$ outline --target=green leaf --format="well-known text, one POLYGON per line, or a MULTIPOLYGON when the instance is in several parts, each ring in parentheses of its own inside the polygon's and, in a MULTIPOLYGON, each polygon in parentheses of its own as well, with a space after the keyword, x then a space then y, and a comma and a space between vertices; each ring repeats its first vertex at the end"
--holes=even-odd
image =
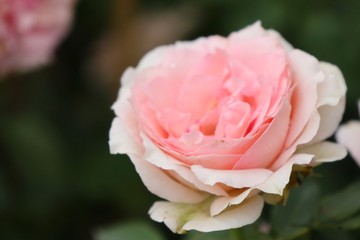
POLYGON ((321 201, 321 208, 320 215, 321 213, 320 219, 323 221, 328 221, 332 222, 341 221, 349 217, 355 213, 360 210, 360 203, 359 199, 360 193, 360 181, 349 186, 345 189, 332 195, 325 198, 321 201))
POLYGON ((151 240, 164 240, 165 238, 155 229, 148 224, 144 222, 127 222, 129 223, 120 224, 98 231, 95 235, 95 240, 138 240, 142 239, 151 240))
POLYGON ((313 235, 313 239, 318 240, 350 240, 359 239, 357 238, 353 238, 349 232, 333 229, 325 229, 321 231, 315 231, 313 235))
POLYGON ((357 216, 348 220, 341 224, 341 227, 346 230, 351 230, 360 229, 360 215, 357 216))
POLYGON ((230 230, 226 231, 221 231, 206 233, 201 232, 193 231, 188 232, 182 240, 220 240, 218 239, 225 240, 235 240, 239 239, 236 231, 234 230, 230 230))
POLYGON ((312 223, 316 217, 318 212, 319 200, 319 191, 318 186, 315 182, 307 180, 298 188, 291 190, 290 196, 285 206, 274 206, 271 210, 271 222, 273 226, 275 232, 280 239, 294 239, 304 235, 309 232, 312 223))
POLYGON ((238 230, 242 233, 241 234, 242 238, 239 239, 246 240, 270 240, 274 239, 269 235, 271 234, 266 234, 259 231, 261 230, 262 228, 264 232, 270 232, 271 225, 269 223, 261 222, 261 221, 257 224, 252 224, 244 227, 238 230))

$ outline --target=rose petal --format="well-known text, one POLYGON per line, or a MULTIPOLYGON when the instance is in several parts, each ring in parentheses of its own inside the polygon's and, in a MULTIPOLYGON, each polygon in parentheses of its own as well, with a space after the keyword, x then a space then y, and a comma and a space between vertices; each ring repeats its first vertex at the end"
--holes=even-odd
POLYGON ((215 215, 222 211, 227 207, 233 205, 239 204, 247 198, 255 194, 259 193, 259 189, 264 192, 280 195, 283 195, 283 190, 289 182, 290 176, 292 172, 292 167, 296 164, 300 165, 309 164, 314 158, 314 156, 310 154, 297 154, 292 156, 288 162, 283 166, 275 172, 271 174, 265 179, 257 185, 242 192, 238 195, 233 197, 220 197, 215 200, 214 201, 211 207, 211 213, 215 215))
MULTIPOLYGON (((291 104, 292 108, 292 115, 291 117, 293 121, 296 121, 296 124, 292 124, 287 138, 287 142, 286 147, 289 147, 297 139, 307 123, 316 108, 317 98, 317 86, 325 77, 324 73, 320 69, 318 60, 312 56, 300 50, 295 49, 289 53, 289 58, 291 66, 294 76, 297 81, 297 84, 294 90, 293 96, 291 104)), ((314 127, 314 136, 318 128, 318 127, 314 127)))
POLYGON ((222 230, 241 227, 252 223, 259 218, 264 202, 260 196, 256 196, 247 200, 241 204, 230 208, 222 213, 214 217, 209 216, 209 203, 205 201, 203 204, 193 205, 179 204, 167 202, 156 202, 151 208, 149 212, 151 218, 156 221, 163 222, 174 232, 179 233, 183 233, 189 230, 195 230, 203 232, 217 231, 222 230))
POLYGON ((285 142, 288 130, 290 123, 290 115, 291 107, 288 100, 286 98, 283 103, 283 106, 266 131, 258 140, 244 155, 234 166, 233 169, 239 169, 262 168, 266 168, 277 156, 282 149, 285 142), (274 136, 276 136, 276 141, 273 140, 274 136))
POLYGON ((321 82, 318 87, 318 101, 317 105, 321 107, 318 110, 321 117, 321 121, 316 135, 312 141, 314 143, 325 139, 329 137, 334 133, 338 126, 340 122, 345 109, 345 100, 346 88, 345 81, 339 69, 335 66, 328 63, 321 62, 320 65, 321 69, 325 72, 326 76, 325 81, 321 82))
POLYGON ((300 149, 296 151, 296 153, 300 153, 311 154, 315 156, 314 163, 314 164, 318 164, 324 162, 331 162, 335 161, 340 160, 346 157, 347 153, 346 149, 342 146, 338 144, 330 142, 324 141, 326 142, 321 142, 319 143, 301 147, 300 149))
POLYGON ((358 121, 350 121, 350 122, 340 127, 336 134, 336 138, 338 142, 344 145, 349 151, 351 155, 359 166, 360 166, 360 122, 358 121))
POLYGON ((344 78, 341 72, 338 67, 332 64, 324 62, 320 62, 320 66, 321 70, 325 72, 326 77, 324 81, 319 84, 318 89, 318 106, 328 105, 335 106, 339 104, 344 97, 346 93, 347 89, 344 78))
POLYGON ((135 166, 136 170, 140 176, 143 182, 150 192, 156 195, 169 201, 175 202, 190 203, 197 203, 203 201, 208 195, 205 193, 196 191, 176 181, 167 175, 166 172, 142 159, 142 158, 135 155, 129 154, 131 160, 135 166))
POLYGON ((148 52, 140 61, 136 69, 139 71, 149 67, 153 67, 161 63, 163 57, 166 52, 170 49, 171 49, 171 46, 160 46, 158 47, 157 47, 151 51, 148 52))
POLYGON ((182 163, 168 155, 163 152, 149 140, 146 136, 142 136, 143 138, 143 143, 146 150, 145 154, 143 158, 148 162, 153 164, 161 169, 168 170, 172 170, 176 172, 183 180, 202 191, 204 191, 215 195, 219 195, 226 196, 227 194, 223 189, 218 186, 210 186, 205 184, 198 180, 192 171, 186 166, 182 163))
POLYGON ((256 22, 244 28, 240 31, 230 34, 228 38, 229 38, 231 42, 238 43, 254 38, 264 35, 266 33, 262 27, 261 25, 261 21, 256 21, 256 22))
POLYGON ((238 189, 250 187, 253 187, 261 183, 269 177, 272 173, 272 171, 265 169, 257 169, 235 170, 222 170, 208 169, 198 165, 195 165, 190 168, 200 180, 204 183, 212 186, 218 183, 222 183, 228 186, 233 187, 238 189))
POLYGON ((215 199, 211 205, 210 210, 210 212, 211 216, 215 216, 219 214, 229 207, 229 206, 236 205, 240 204, 248 198, 249 198, 258 194, 260 192, 256 189, 248 189, 244 191, 237 195, 232 197, 230 196, 219 197, 215 199))
POLYGON ((137 154, 140 155, 143 150, 142 148, 141 139, 139 135, 139 129, 137 120, 133 109, 129 101, 131 94, 130 88, 132 84, 130 80, 133 80, 134 75, 134 71, 132 68, 128 68, 124 74, 121 81, 124 86, 120 89, 118 99, 112 106, 112 109, 116 112, 117 117, 113 120, 109 135, 109 141, 110 151, 112 154, 125 153, 137 154))
POLYGON ((230 207, 225 211, 220 214, 213 217, 209 217, 208 213, 198 218, 194 218, 188 222, 184 225, 183 229, 188 230, 196 230, 204 232, 217 231, 235 228, 239 228, 252 223, 256 221, 260 216, 264 203, 263 198, 257 195, 252 198, 248 199, 241 204, 230 207))
POLYGON ((314 134, 318 128, 320 121, 320 116, 318 112, 314 111, 305 127, 301 133, 300 132, 300 137, 289 147, 285 149, 284 150, 278 158, 272 164, 269 168, 270 169, 274 171, 275 171, 286 163, 289 159, 294 154, 296 150, 299 145, 308 143, 313 139, 314 135, 314 134))
POLYGON ((125 102, 128 102, 132 95, 131 91, 131 87, 133 86, 136 74, 133 68, 127 68, 120 80, 121 82, 121 87, 118 94, 118 98, 111 108, 112 108, 117 116, 121 115, 122 111, 122 104, 123 106, 125 102))
POLYGON ((131 154, 140 155, 144 151, 143 150, 140 145, 136 142, 134 136, 129 132, 129 128, 126 127, 122 120, 118 117, 116 117, 113 121, 111 127, 109 135, 109 145, 111 154, 131 154))
POLYGON ((314 156, 309 154, 295 154, 284 165, 275 172, 265 181, 256 187, 258 189, 264 192, 269 193, 275 194, 282 195, 284 189, 288 183, 292 170, 293 165, 296 164, 301 165, 308 164, 313 160, 314 156))

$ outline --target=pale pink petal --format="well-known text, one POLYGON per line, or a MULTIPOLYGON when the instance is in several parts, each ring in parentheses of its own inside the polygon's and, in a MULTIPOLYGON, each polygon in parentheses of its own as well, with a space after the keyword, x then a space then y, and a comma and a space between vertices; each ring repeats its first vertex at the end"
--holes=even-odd
POLYGON ((293 165, 297 164, 300 165, 306 165, 310 163, 314 159, 314 155, 312 153, 306 154, 300 154, 300 153, 291 157, 289 161, 278 170, 267 175, 266 179, 262 179, 262 181, 258 184, 242 192, 238 195, 233 197, 227 196, 217 198, 213 203, 211 207, 211 212, 215 215, 227 208, 229 206, 239 204, 247 198, 259 193, 259 191, 275 194, 282 195, 283 193, 283 189, 285 188, 289 181, 292 170, 293 165))
POLYGON ((162 112, 157 114, 159 122, 161 122, 163 126, 163 127, 170 135, 170 136, 178 138, 178 137, 182 136, 187 129, 190 123, 191 118, 191 114, 189 113, 184 113, 171 108, 167 108, 162 111, 162 112))
POLYGON ((217 231, 234 228, 238 228, 255 222, 259 218, 264 202, 261 196, 256 196, 245 201, 241 205, 233 206, 220 214, 212 217, 209 213, 209 203, 205 201, 203 204, 192 205, 186 204, 179 204, 167 202, 156 202, 149 211, 150 216, 154 221, 163 222, 174 232, 179 233, 183 233, 190 230, 195 230, 203 232, 217 231))
POLYGON ((179 90, 179 95, 177 101, 176 108, 182 112, 186 112, 191 113, 195 121, 199 121, 202 116, 214 108, 217 104, 222 88, 222 84, 221 79, 217 78, 213 76, 194 76, 189 78, 184 82, 184 86, 179 90))
POLYGON ((242 204, 236 205, 231 206, 225 211, 213 217, 209 217, 209 213, 198 218, 193 218, 183 226, 183 230, 197 230, 203 232, 207 232, 224 230, 228 229, 239 228, 252 223, 256 221, 260 217, 264 202, 263 198, 258 195, 243 201, 242 204))
POLYGON ((241 192, 237 195, 232 197, 230 196, 225 196, 216 198, 212 203, 210 208, 210 212, 211 216, 215 216, 219 214, 229 207, 229 206, 236 205, 240 204, 247 199, 259 194, 261 192, 258 190, 253 188, 249 188, 244 191, 239 191, 241 192))
POLYGON ((346 93, 347 89, 344 78, 339 68, 332 64, 324 62, 320 62, 320 68, 324 72, 326 76, 324 81, 319 84, 318 89, 318 101, 317 105, 319 106, 328 105, 335 106, 339 104, 344 97, 346 93))
POLYGON ((239 101, 237 101, 232 103, 224 105, 221 109, 221 114, 217 125, 215 134, 220 137, 224 137, 236 139, 242 137, 248 126, 250 124, 251 108, 249 104, 239 101))
POLYGON ((142 136, 144 146, 146 150, 145 154, 142 158, 157 167, 164 170, 171 170, 178 174, 184 181, 198 189, 202 191, 210 193, 215 195, 219 195, 226 196, 227 194, 221 187, 217 186, 212 186, 202 183, 188 167, 182 163, 175 159, 169 155, 163 152, 149 140, 146 136, 142 136))
POLYGON ((291 107, 288 100, 285 99, 282 107, 279 112, 273 120, 266 131, 258 140, 244 155, 234 166, 233 169, 265 168, 274 161, 284 147, 285 141, 287 136, 290 123, 290 115, 291 107), (273 140, 274 136, 276 136, 276 141, 273 140))
POLYGON ((197 203, 203 201, 209 195, 203 192, 196 191, 176 181, 167 175, 166 171, 163 170, 153 165, 139 157, 135 155, 129 154, 131 160, 135 166, 137 172, 140 176, 143 182, 150 192, 160 197, 172 202, 193 203, 197 203))
POLYGON ((242 29, 240 30, 242 31, 235 32, 229 35, 229 40, 233 42, 238 44, 244 41, 258 37, 263 35, 266 33, 264 29, 262 28, 261 23, 260 21, 256 21, 256 22, 242 29))
POLYGON ((267 34, 271 35, 274 38, 278 38, 282 46, 286 52, 289 52, 293 50, 294 49, 292 45, 285 39, 282 37, 280 33, 272 29, 268 29, 267 32, 267 34))
POLYGON ((231 187, 240 189, 242 188, 253 187, 261 183, 269 177, 272 173, 272 171, 265 169, 257 169, 235 170, 222 170, 208 169, 198 165, 195 165, 190 168, 200 180, 204 183, 212 186, 218 183, 222 183, 226 185, 231 187))
POLYGON ((263 192, 280 195, 282 195, 285 187, 288 184, 289 180, 292 170, 293 165, 297 164, 298 165, 308 165, 313 160, 314 156, 315 155, 307 154, 295 154, 284 165, 275 172, 266 180, 266 181, 255 187, 263 192))
POLYGON ((340 160, 346 157, 347 153, 346 149, 342 146, 338 144, 326 141, 302 147, 301 147, 295 152, 298 153, 311 154, 315 156, 315 158, 313 162, 312 161, 312 165, 317 165, 320 163, 327 162, 331 162, 335 161, 340 160))
POLYGON ((346 88, 345 81, 342 74, 339 69, 335 66, 328 63, 320 62, 321 69, 325 72, 326 76, 325 81, 321 82, 318 87, 318 101, 317 105, 321 118, 319 128, 315 137, 311 142, 317 142, 325 139, 329 137, 334 133, 338 126, 340 122, 345 109, 345 100, 346 88))
MULTIPOLYGON (((287 138, 287 142, 286 147, 289 147, 299 136, 308 122, 311 116, 316 108, 317 100, 317 92, 318 84, 325 79, 325 75, 319 67, 319 63, 317 59, 310 55, 302 51, 298 50, 294 50, 289 53, 289 58, 293 75, 297 81, 297 85, 295 87, 291 104, 292 106, 292 115, 291 117, 294 122, 291 127, 287 138)), ((315 132, 313 133, 315 136, 318 126, 314 128, 315 132)))
POLYGON ((163 57, 167 51, 171 48, 171 45, 167 46, 161 46, 157 47, 151 51, 148 52, 141 60, 136 68, 139 72, 140 71, 146 68, 153 67, 159 64, 160 64, 163 59, 163 57))
POLYGON ((358 121, 351 121, 341 126, 339 129, 336 134, 336 138, 338 142, 344 145, 349 151, 351 155, 359 166, 360 166, 360 122, 358 121))
POLYGON ((133 69, 129 68, 124 74, 122 78, 122 82, 124 83, 124 87, 120 89, 119 94, 117 101, 113 104, 112 108, 117 116, 114 120, 111 127, 109 135, 109 141, 110 149, 111 153, 115 154, 120 153, 130 153, 140 155, 143 153, 142 141, 139 134, 139 130, 138 121, 135 114, 133 109, 129 101, 131 94, 129 87, 128 79, 132 79, 134 73, 133 69))
POLYGON ((142 146, 137 143, 132 135, 129 130, 120 118, 116 117, 113 121, 111 127, 109 135, 109 142, 110 150, 111 154, 134 154, 139 156, 141 155, 143 151, 142 146))
POLYGON ((113 104, 111 108, 112 108, 117 116, 121 115, 123 113, 123 109, 122 108, 125 102, 129 103, 132 95, 131 88, 133 86, 135 78, 135 72, 133 68, 127 68, 121 78, 121 87, 118 93, 118 97, 114 104, 113 104))
POLYGON ((189 165, 200 165, 206 168, 217 169, 231 169, 234 165, 236 161, 241 158, 242 154, 229 154, 225 155, 219 154, 208 154, 206 155, 190 156, 184 157, 184 161, 189 163, 189 165))
POLYGON ((301 131, 300 136, 293 144, 285 149, 284 150, 278 158, 273 162, 269 168, 270 169, 274 171, 275 171, 286 163, 291 157, 295 152, 298 146, 302 144, 306 144, 310 142, 314 137, 314 135, 318 128, 320 121, 320 114, 316 111, 314 111, 303 130, 301 131))

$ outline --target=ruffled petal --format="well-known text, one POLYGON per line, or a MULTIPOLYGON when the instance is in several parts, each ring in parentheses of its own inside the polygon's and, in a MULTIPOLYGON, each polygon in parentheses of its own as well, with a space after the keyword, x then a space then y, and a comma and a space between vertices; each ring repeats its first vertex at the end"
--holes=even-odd
POLYGON ((109 135, 109 145, 111 154, 130 154, 141 155, 143 151, 141 144, 140 146, 135 140, 134 136, 129 132, 129 128, 126 127, 122 120, 118 117, 116 117, 113 121, 111 127, 109 135))
POLYGON ((257 169, 235 170, 222 170, 208 169, 198 165, 195 165, 190 168, 200 180, 204 183, 212 186, 218 183, 222 183, 228 186, 239 189, 249 187, 253 187, 261 183, 269 177, 273 172, 267 169, 257 169))
POLYGON ((143 136, 143 142, 146 150, 145 154, 143 158, 148 162, 161 169, 174 171, 176 173, 182 178, 182 181, 202 191, 210 193, 216 195, 226 196, 227 194, 225 190, 218 186, 211 186, 200 181, 190 169, 190 168, 185 165, 167 154, 163 152, 156 146, 145 136, 143 136))
POLYGON ((344 145, 349 151, 351 155, 359 166, 360 166, 360 122, 358 121, 351 121, 341 126, 339 129, 336 134, 336 138, 338 142, 344 145))
POLYGON ((315 137, 311 142, 317 142, 325 139, 329 137, 334 133, 338 126, 342 118, 345 108, 345 101, 346 87, 344 78, 342 74, 339 69, 335 66, 331 64, 323 62, 320 62, 321 69, 325 72, 326 76, 325 81, 321 82, 318 87, 318 101, 317 105, 321 120, 320 123, 319 128, 315 137))
POLYGON ((193 203, 197 203, 203 201, 209 195, 203 192, 196 191, 180 183, 172 178, 163 170, 149 163, 138 156, 129 154, 131 160, 135 166, 136 170, 140 176, 143 182, 150 192, 160 197, 172 202, 193 203))
POLYGON ((295 154, 290 158, 288 162, 287 162, 275 172, 266 180, 266 181, 255 187, 263 192, 280 195, 282 195, 284 189, 289 182, 289 180, 292 170, 293 165, 297 164, 298 165, 306 165, 312 162, 314 155, 308 154, 295 154))
POLYGON ((212 217, 209 213, 209 207, 212 201, 204 201, 203 203, 195 205, 170 203, 171 202, 156 202, 151 208, 149 212, 151 218, 156 221, 163 222, 174 232, 179 233, 183 233, 190 230, 195 230, 203 232, 217 231, 234 228, 238 228, 255 222, 260 216, 264 201, 261 196, 255 196, 249 199, 248 199, 241 204, 229 208, 220 214, 212 217))
POLYGON ((290 124, 290 117, 291 107, 289 101, 285 100, 282 107, 277 115, 273 120, 264 134, 258 140, 244 155, 234 166, 233 169, 267 168, 276 158, 284 147, 288 131, 290 124), (276 141, 273 140, 274 136, 276 136, 276 141))
MULTIPOLYGON (((325 76, 324 72, 320 69, 318 60, 314 57, 300 50, 295 49, 289 53, 290 67, 293 71, 294 76, 293 76, 296 80, 297 84, 295 87, 291 104, 292 108, 292 126, 290 129, 289 134, 287 138, 287 142, 286 147, 291 146, 297 138, 301 137, 301 134, 300 134, 307 124, 311 116, 316 108, 317 100, 318 96, 317 95, 318 84, 324 80, 325 76)), ((315 126, 313 135, 315 135, 319 126, 315 126)))
POLYGON ((346 157, 347 153, 346 149, 342 145, 331 142, 325 141, 315 144, 314 144, 307 146, 301 147, 298 151, 297 149, 296 153, 300 153, 311 154, 315 156, 314 160, 311 165, 316 165, 325 162, 331 162, 335 161, 340 160, 346 157))

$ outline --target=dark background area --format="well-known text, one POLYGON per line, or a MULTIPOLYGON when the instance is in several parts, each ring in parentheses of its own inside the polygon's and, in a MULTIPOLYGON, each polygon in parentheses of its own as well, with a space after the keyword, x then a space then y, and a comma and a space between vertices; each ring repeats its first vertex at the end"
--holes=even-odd
MULTIPOLYGON (((166 0, 119 0, 83 0, 78 3, 72 28, 67 37, 58 48, 53 62, 47 66, 28 73, 11 75, 0 81, 0 239, 10 240, 24 239, 28 240, 55 239, 92 239, 97 230, 117 222, 124 222, 141 218, 167 234, 170 239, 177 239, 161 224, 152 223, 146 213, 156 197, 151 195, 142 184, 127 156, 110 155, 108 145, 108 134, 113 116, 110 107, 116 98, 121 74, 127 66, 134 66, 145 52, 158 45, 171 43, 177 40, 185 40, 213 34, 227 35, 260 19, 264 27, 276 29, 295 47, 310 53, 319 59, 336 64, 342 70, 348 85, 347 107, 344 121, 358 118, 356 101, 360 94, 360 1, 323 0, 307 2, 301 0, 287 1, 249 0, 245 1, 227 0, 170 1, 166 0)), ((326 194, 341 188, 359 177, 359 168, 348 158, 344 161, 319 167, 317 171, 322 194, 326 194)))

